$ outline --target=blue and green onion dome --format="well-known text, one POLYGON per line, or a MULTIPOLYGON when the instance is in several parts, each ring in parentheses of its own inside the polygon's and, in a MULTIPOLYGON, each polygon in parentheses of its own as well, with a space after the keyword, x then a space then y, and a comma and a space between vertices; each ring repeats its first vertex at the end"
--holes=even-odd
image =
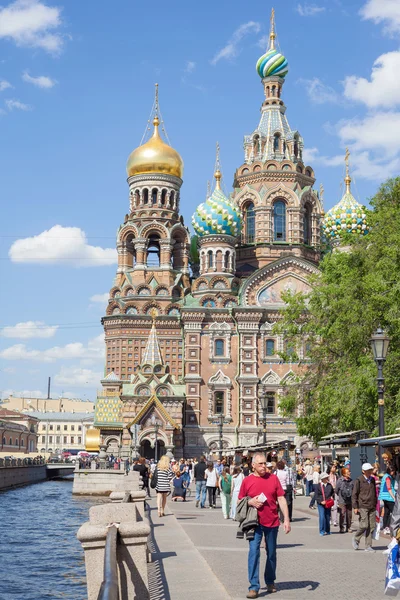
POLYGON ((350 191, 346 191, 341 201, 327 212, 324 217, 322 223, 322 229, 327 241, 337 239, 341 239, 345 234, 364 235, 368 234, 369 229, 365 207, 356 201, 350 191))
POLYGON ((258 60, 256 66, 257 71, 260 77, 264 78, 272 76, 278 76, 284 79, 287 74, 289 69, 287 59, 280 53, 274 48, 269 50, 262 56, 258 60))
POLYGON ((192 224, 195 231, 199 236, 222 234, 236 237, 240 234, 241 226, 241 217, 239 209, 224 195, 219 185, 219 180, 216 173, 217 185, 211 196, 208 197, 205 202, 199 205, 192 217, 192 224))

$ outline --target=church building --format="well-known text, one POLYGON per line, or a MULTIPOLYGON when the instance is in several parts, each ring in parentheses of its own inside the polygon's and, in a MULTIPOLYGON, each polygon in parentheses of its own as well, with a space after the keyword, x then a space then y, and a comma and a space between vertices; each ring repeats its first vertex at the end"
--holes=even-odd
MULTIPOLYGON (((314 190, 315 177, 312 167, 303 163, 303 137, 290 127, 283 98, 283 89, 289 63, 276 47, 275 23, 272 16, 268 50, 258 61, 256 66, 263 92, 260 119, 253 132, 244 136, 244 156, 233 177, 233 190, 227 197, 222 190, 218 150, 213 188, 192 216, 193 236, 184 224, 180 212, 184 168, 181 156, 163 139, 157 92, 154 113, 152 137, 132 152, 128 159, 129 210, 117 234, 118 267, 103 322, 106 342, 105 373, 95 410, 95 425, 99 432, 99 442, 107 446, 107 451, 126 457, 138 452, 147 457, 172 452, 176 458, 215 453, 219 446, 219 426, 221 421, 223 449, 254 445, 262 440, 263 403, 267 418, 266 428, 268 441, 292 440, 298 444, 295 421, 280 414, 279 397, 284 386, 307 368, 307 342, 295 349, 287 347, 284 337, 275 334, 273 328, 283 304, 281 293, 307 291, 309 275, 318 273, 323 226, 328 235, 335 237, 337 232, 332 220, 340 217, 330 212, 325 227, 321 194, 314 190)), ((359 213, 362 208, 350 194, 359 213)))

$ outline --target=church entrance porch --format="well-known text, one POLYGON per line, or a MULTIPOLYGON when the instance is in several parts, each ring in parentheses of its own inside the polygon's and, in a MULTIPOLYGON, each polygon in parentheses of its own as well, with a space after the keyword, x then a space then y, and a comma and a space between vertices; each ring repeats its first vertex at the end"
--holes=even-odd
POLYGON ((166 449, 164 441, 158 440, 152 445, 150 441, 146 439, 141 442, 140 448, 140 455, 147 459, 156 459, 156 445, 157 447, 157 460, 166 453, 166 449))

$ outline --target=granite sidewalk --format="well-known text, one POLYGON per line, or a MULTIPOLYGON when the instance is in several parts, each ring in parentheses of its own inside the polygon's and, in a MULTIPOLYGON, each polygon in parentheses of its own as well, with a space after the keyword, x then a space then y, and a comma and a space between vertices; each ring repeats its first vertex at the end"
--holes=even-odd
MULTIPOLYGON (((247 559, 248 545, 246 541, 236 539, 237 524, 229 520, 224 520, 220 508, 213 510, 195 508, 194 492, 185 504, 168 502, 167 509, 168 516, 159 519, 156 510, 151 511, 154 525, 155 561, 151 567, 158 574, 153 583, 151 600, 203 600, 210 599, 243 600, 248 592, 247 571, 247 559)), ((332 527, 332 536, 319 537, 317 511, 308 510, 308 498, 296 498, 291 534, 286 535, 281 531, 278 538, 277 594, 273 596, 278 600, 319 600, 323 598, 338 597, 342 600, 375 600, 383 598, 386 558, 382 553, 389 540, 386 536, 373 543, 377 553, 373 554, 353 550, 351 543, 351 534, 340 534, 337 527, 332 527)), ((260 597, 270 596, 263 587, 260 591, 260 597)), ((261 568, 262 573, 265 559, 262 551, 261 568)), ((155 499, 150 504, 155 507, 155 499)))

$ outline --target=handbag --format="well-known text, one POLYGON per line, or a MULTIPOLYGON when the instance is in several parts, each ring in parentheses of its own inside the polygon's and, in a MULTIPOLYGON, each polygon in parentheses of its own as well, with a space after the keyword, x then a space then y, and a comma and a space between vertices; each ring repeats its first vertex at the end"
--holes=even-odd
POLYGON ((156 468, 153 474, 151 479, 150 486, 153 489, 155 489, 157 485, 158 475, 157 468, 156 468))
POLYGON ((325 496, 324 487, 322 483, 321 484, 321 489, 324 501, 325 501, 325 508, 329 509, 333 507, 334 505, 334 499, 332 498, 325 500, 325 496))

